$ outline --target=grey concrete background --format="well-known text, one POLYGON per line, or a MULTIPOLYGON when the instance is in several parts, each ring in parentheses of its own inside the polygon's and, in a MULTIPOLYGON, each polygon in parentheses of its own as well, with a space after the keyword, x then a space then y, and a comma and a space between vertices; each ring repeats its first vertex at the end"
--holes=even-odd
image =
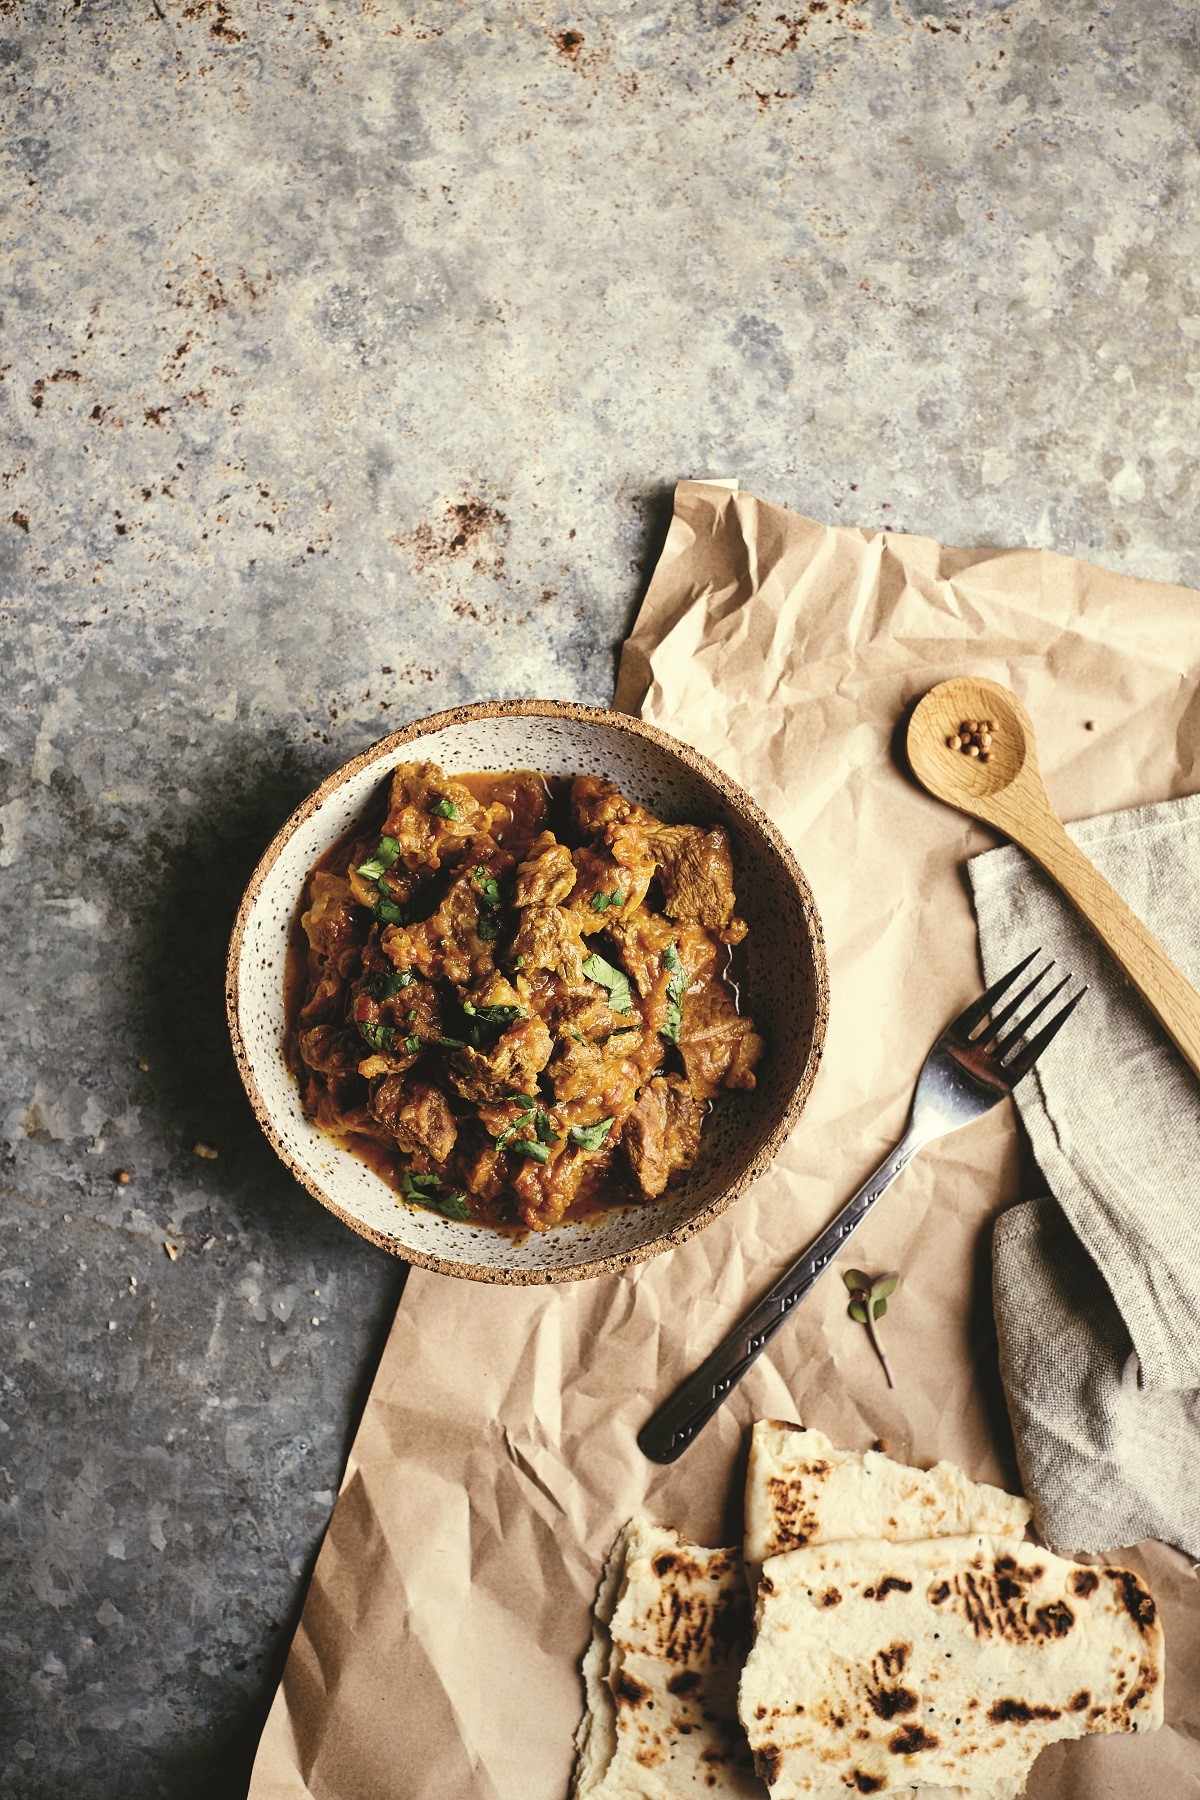
POLYGON ((2 825, 4 981, 0 1400, 0 1788, 8 1797, 236 1795, 400 1284, 400 1269, 330 1220, 288 1180, 257 1133, 230 1066, 222 1015, 223 945, 242 881, 274 828, 321 775, 404 719, 461 699, 534 693, 602 702, 678 475, 725 472, 816 517, 927 531, 954 543, 1045 543, 1143 574, 1196 581, 1199 25, 1192 5, 910 0, 622 0, 599 5, 299 0, 0 0, 2 825))

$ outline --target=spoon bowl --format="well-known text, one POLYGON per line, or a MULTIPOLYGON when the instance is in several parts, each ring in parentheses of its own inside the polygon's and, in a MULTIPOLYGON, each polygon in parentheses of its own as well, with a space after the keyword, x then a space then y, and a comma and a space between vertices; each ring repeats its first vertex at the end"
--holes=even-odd
POLYGON ((933 687, 915 708, 907 730, 907 753, 915 777, 937 798, 1005 833, 1040 865, 1092 927, 1168 1033, 1194 1073, 1200 1076, 1200 997, 1149 930, 1069 836, 1050 801, 1040 773, 1033 724, 1018 698, 1000 684, 983 678, 957 677, 933 687), (955 745, 962 723, 987 720, 991 728, 987 762, 955 745))
POLYGON ((1050 808, 1037 764, 1036 743, 1032 723, 1017 697, 996 682, 981 678, 959 677, 941 683, 926 694, 913 713, 907 732, 907 751, 913 771, 924 786, 938 798, 1015 836, 1008 822, 1014 801, 1028 803, 1026 796, 1037 790, 1048 812, 1050 808), (977 720, 990 721, 992 740, 987 762, 951 747, 962 723, 977 720))

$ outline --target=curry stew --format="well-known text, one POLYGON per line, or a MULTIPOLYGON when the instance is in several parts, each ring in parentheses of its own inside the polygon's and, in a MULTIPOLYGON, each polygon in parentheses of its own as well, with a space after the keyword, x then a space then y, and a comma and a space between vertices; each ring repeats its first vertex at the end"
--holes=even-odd
POLYGON ((289 984, 287 1055, 309 1117, 366 1160, 409 1202, 495 1227, 542 1229, 613 1206, 657 1199, 696 1158, 704 1117, 721 1089, 752 1089, 763 1042, 739 1007, 732 952, 747 930, 736 914, 729 843, 724 829, 662 823, 601 778, 549 779, 532 772, 447 777, 435 764, 415 762, 395 769, 385 812, 344 838, 309 874, 293 939, 289 984))

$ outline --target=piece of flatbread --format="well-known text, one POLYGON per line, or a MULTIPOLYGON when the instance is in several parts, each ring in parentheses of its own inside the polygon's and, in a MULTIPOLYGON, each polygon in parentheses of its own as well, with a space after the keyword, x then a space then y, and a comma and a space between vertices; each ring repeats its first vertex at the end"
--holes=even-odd
POLYGON ((1007 1782, 1020 1792, 1034 1759, 1047 1743, 1088 1733, 1154 1729, 1162 1720, 1163 1640, 1153 1599, 1131 1570, 1080 1566, 1024 1541, 975 1535, 913 1543, 841 1542, 793 1551, 766 1561, 760 1581, 756 1637, 742 1679, 738 1710, 773 1800, 826 1792, 832 1776, 847 1795, 890 1792, 911 1784, 969 1784, 974 1789, 1007 1782))
POLYGON ((575 1800, 679 1800, 680 1796, 745 1800, 767 1800, 737 1719, 737 1686, 750 1638, 750 1602, 737 1549, 702 1549, 640 1519, 632 1521, 619 1536, 601 1581, 591 1643, 583 1665, 588 1710, 576 1738, 578 1756, 572 1792, 575 1800))
POLYGON ((1020 1538, 1033 1512, 1029 1502, 993 1486, 973 1482, 955 1465, 941 1461, 928 1471, 917 1470, 873 1451, 858 1453, 836 1449, 820 1431, 766 1419, 753 1427, 745 1497, 745 1562, 754 1569, 771 1556, 811 1545, 853 1539, 912 1541, 977 1533, 1020 1538))
MULTIPOLYGON (((750 1644, 749 1603, 736 1552, 701 1548, 637 1519, 619 1534, 602 1576, 595 1607, 592 1638, 583 1665, 587 1710, 576 1737, 578 1755, 572 1791, 575 1800, 678 1800, 681 1795, 708 1800, 769 1800, 768 1790, 754 1772, 749 1747, 736 1716, 738 1679, 750 1644)), ((903 1790, 910 1800, 1010 1800, 1012 1785, 996 1789, 931 1788, 903 1790)), ((837 1779, 814 1791, 819 1800, 845 1800, 845 1785, 837 1779)))

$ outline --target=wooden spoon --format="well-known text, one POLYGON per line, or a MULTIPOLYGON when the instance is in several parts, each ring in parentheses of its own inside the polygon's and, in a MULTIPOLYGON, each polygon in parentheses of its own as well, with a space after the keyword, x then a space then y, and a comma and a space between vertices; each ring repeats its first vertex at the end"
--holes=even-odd
POLYGON ((1192 1070, 1200 1076, 1200 997, 1152 934, 1070 838, 1051 805, 1039 771, 1032 722, 1017 698, 1000 684, 981 678, 961 677, 940 683, 921 700, 908 724, 907 751, 914 774, 933 795, 999 830, 1022 848, 1047 872, 1096 932, 1179 1049, 1192 1070), (993 723, 987 761, 949 746, 964 721, 985 721, 993 723))

